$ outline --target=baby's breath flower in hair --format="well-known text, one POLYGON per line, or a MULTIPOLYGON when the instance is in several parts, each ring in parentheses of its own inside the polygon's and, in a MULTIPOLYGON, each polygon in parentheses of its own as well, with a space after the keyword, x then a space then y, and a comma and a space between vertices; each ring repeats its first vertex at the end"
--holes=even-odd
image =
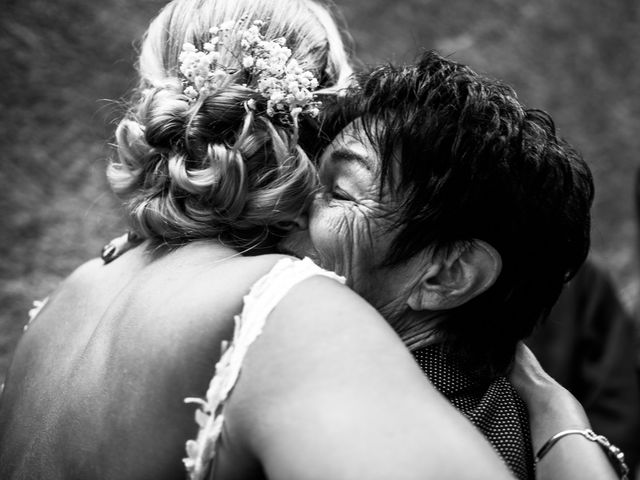
POLYGON ((315 118, 318 114, 321 103, 315 100, 313 93, 318 87, 318 81, 310 71, 304 70, 292 56, 291 50, 287 48, 285 38, 281 37, 268 41, 261 32, 264 21, 256 20, 248 28, 244 28, 245 18, 236 23, 226 22, 210 30, 211 37, 203 45, 203 50, 199 50, 192 43, 185 43, 179 58, 181 73, 183 77, 183 91, 191 103, 214 93, 225 81, 230 73, 230 68, 219 63, 220 51, 230 35, 234 34, 239 37, 242 54, 241 67, 246 75, 249 85, 256 85, 257 97, 247 102, 247 108, 257 111, 262 107, 269 117, 279 117, 285 121, 292 121, 295 125, 299 116, 305 114, 315 118))

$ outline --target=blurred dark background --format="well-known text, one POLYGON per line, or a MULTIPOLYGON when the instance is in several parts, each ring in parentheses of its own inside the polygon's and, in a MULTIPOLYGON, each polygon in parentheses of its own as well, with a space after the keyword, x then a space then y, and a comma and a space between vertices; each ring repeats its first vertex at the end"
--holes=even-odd
MULTIPOLYGON (((45 297, 76 265, 98 254, 103 243, 124 230, 117 203, 106 187, 104 169, 116 121, 123 111, 119 103, 136 83, 134 71, 135 47, 149 20, 165 2, 154 0, 88 2, 84 0, 5 0, 0 18, 0 256, 0 381, 33 299, 45 297)), ((593 231, 593 255, 610 270, 625 306, 635 311, 638 301, 638 276, 633 198, 634 173, 640 162, 640 3, 634 0, 531 0, 525 1, 489 0, 337 0, 352 37, 356 55, 366 63, 411 61, 419 50, 429 47, 471 65, 474 69, 512 84, 527 105, 547 110, 554 116, 560 133, 580 149, 594 171, 597 187, 593 231)))

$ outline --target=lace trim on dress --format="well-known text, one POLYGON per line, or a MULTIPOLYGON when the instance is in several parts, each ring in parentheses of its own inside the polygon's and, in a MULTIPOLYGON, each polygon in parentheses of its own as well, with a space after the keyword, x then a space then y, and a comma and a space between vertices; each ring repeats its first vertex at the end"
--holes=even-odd
POLYGON ((48 301, 49 297, 47 297, 42 300, 37 300, 33 301, 33 307, 28 311, 28 315, 29 319, 27 323, 23 328, 24 331, 26 331, 30 325, 44 307, 48 301))
MULTIPOLYGON (((23 326, 23 332, 27 331, 29 327, 36 317, 44 307, 48 301, 49 297, 47 297, 42 300, 37 300, 33 301, 32 308, 28 312, 28 319, 27 323, 23 326)), ((3 381, 0 385, 0 397, 4 391, 5 384, 3 381)))
POLYGON ((189 397, 185 399, 185 403, 196 403, 200 405, 195 414, 195 420, 199 427, 197 438, 186 442, 187 457, 183 461, 191 480, 199 480, 203 479, 214 459, 217 441, 221 434, 224 418, 222 410, 224 403, 234 386, 240 373, 242 363, 249 347, 261 333, 268 315, 293 286, 312 276, 320 275, 335 279, 341 283, 345 282, 344 278, 317 266, 308 257, 302 260, 287 258, 277 262, 270 272, 256 282, 248 294, 244 298, 244 306, 241 314, 234 317, 235 325, 232 342, 222 341, 222 355, 215 367, 215 373, 209 385, 205 399, 189 397))

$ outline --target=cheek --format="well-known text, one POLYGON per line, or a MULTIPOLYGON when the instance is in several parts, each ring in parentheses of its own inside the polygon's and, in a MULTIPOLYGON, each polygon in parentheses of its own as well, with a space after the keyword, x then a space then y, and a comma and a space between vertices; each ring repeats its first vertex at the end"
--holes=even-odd
POLYGON ((353 260, 354 230, 355 217, 353 209, 346 205, 329 205, 323 200, 315 202, 310 212, 309 225, 309 233, 314 247, 319 257, 323 267, 334 271, 339 274, 349 276, 349 266, 353 260))

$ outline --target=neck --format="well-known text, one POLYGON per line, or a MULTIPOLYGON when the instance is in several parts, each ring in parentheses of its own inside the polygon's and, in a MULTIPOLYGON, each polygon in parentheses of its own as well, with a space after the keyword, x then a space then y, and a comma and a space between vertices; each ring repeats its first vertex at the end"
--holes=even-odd
POLYGON ((408 309, 395 318, 391 317, 385 317, 408 349, 412 351, 431 345, 441 343, 442 339, 437 327, 446 317, 446 312, 440 312, 422 311, 418 312, 408 309))

